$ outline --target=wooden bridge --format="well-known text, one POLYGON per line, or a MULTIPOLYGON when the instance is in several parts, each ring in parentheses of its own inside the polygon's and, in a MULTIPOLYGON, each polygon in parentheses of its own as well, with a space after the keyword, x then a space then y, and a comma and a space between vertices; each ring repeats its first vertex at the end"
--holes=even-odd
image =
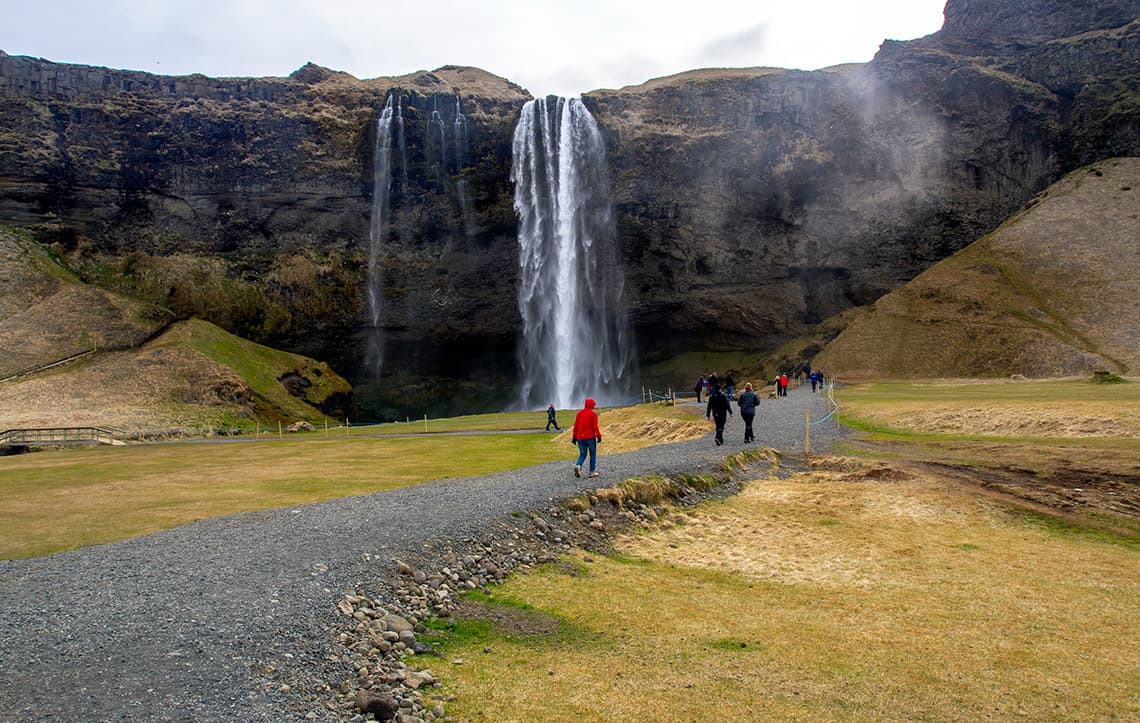
POLYGON ((93 444, 121 445, 126 443, 116 437, 118 431, 101 427, 67 427, 64 428, 14 429, 0 432, 0 446, 43 446, 93 444))

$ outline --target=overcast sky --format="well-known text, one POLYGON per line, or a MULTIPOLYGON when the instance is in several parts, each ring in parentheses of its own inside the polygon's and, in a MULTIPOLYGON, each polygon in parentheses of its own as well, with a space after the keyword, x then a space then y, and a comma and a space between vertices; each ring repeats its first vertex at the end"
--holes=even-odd
POLYGON ((517 82, 535 95, 555 94, 572 96, 598 88, 616 88, 694 68, 767 66, 808 69, 870 60, 883 39, 913 39, 939 30, 945 0, 645 0, 481 0, 420 2, 405 0, 0 0, 0 48, 10 54, 42 57, 49 60, 180 75, 198 72, 211 76, 285 76, 309 61, 362 78, 393 76, 450 65, 475 66, 517 82))

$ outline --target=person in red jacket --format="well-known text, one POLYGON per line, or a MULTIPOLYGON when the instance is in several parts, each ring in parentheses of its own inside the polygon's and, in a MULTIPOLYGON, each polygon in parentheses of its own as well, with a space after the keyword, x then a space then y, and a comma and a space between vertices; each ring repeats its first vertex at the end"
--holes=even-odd
POLYGON ((785 397, 787 396, 787 390, 789 382, 788 377, 786 373, 782 373, 780 377, 780 384, 779 395, 785 397))
POLYGON ((587 397, 584 404, 584 408, 577 413, 573 428, 573 438, 579 449, 579 456, 574 468, 575 477, 581 477, 583 463, 588 452, 590 459, 589 477, 598 477, 596 469, 597 445, 601 440, 601 435, 598 420, 598 415, 595 410, 596 404, 595 400, 587 397))

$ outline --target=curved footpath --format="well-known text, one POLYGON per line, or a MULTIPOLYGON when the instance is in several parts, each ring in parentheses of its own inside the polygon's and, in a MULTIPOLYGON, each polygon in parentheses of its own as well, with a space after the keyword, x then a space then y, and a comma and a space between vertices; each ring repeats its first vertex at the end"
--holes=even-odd
MULTIPOLYGON (((573 478, 571 448, 566 460, 479 477, 443 480, 376 494, 205 520, 151 535, 35 559, 0 562, 0 720, 135 720, 276 721, 297 719, 288 692, 268 685, 258 671, 319 671, 335 650, 336 606, 345 593, 375 582, 377 566, 420 549, 430 540, 467 540, 517 511, 541 510, 580 491, 651 473, 674 474, 709 468, 745 446, 738 415, 730 418, 724 447, 714 446, 711 431, 705 438, 610 456, 600 444, 599 479, 573 478)), ((757 446, 775 447, 791 460, 803 453, 805 408, 821 419, 827 411, 826 400, 801 387, 782 400, 762 400, 756 424, 757 446)), ((843 433, 831 419, 811 428, 812 451, 821 449, 843 433)))

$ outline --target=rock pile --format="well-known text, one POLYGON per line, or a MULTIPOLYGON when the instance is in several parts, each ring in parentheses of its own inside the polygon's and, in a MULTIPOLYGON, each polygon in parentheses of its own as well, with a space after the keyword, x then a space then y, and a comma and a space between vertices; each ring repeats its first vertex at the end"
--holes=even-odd
MULTIPOLYGON (((337 688, 342 697, 338 704, 345 713, 360 711, 353 720, 363 720, 365 716, 408 723, 446 720, 446 696, 438 692, 423 696, 438 683, 426 661, 437 654, 432 645, 416 637, 428 630, 421 622, 431 617, 450 617, 459 606, 461 592, 488 587, 503 580, 513 571, 555 561, 575 548, 599 552, 607 549, 614 531, 634 525, 649 526, 668 514, 666 507, 610 502, 596 490, 579 499, 590 503, 579 511, 559 506, 492 524, 478 537, 458 541, 442 540, 428 544, 412 559, 393 560, 383 571, 372 595, 361 592, 346 594, 337 607, 350 621, 336 639, 344 645, 356 671, 355 681, 345 681, 337 688)), ((729 483, 705 494, 692 491, 678 502, 690 505, 708 496, 722 496, 735 491, 737 485, 729 483)))

